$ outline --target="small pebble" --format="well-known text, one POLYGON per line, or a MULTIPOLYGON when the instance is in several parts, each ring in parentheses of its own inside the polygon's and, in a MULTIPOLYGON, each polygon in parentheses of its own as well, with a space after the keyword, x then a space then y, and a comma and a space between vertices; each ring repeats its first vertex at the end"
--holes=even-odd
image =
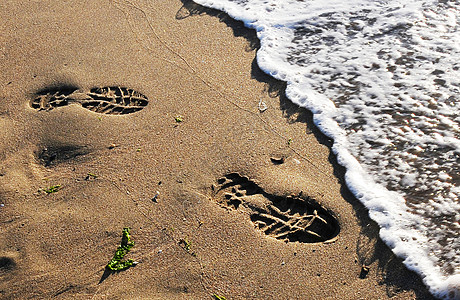
POLYGON ((363 265, 359 276, 360 279, 365 279, 367 276, 370 270, 370 267, 365 265, 363 265))
POLYGON ((270 159, 272 163, 276 165, 283 164, 285 161, 285 157, 271 157, 270 159))
POLYGON ((258 106, 259 112, 261 113, 268 109, 268 107, 266 103, 261 99, 263 98, 260 98, 258 106))
POLYGON ((285 264, 284 260, 281 264, 283 267, 285 264))
POLYGON ((160 195, 159 191, 156 191, 156 193, 152 199, 152 201, 157 203, 158 201, 159 193, 160 195))
POLYGON ((162 250, 158 250, 158 254, 161 254, 162 252, 162 250))

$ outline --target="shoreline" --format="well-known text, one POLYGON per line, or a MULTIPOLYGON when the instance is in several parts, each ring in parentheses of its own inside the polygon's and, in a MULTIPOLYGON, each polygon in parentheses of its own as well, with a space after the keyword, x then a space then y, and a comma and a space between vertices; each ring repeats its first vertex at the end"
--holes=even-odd
MULTIPOLYGON (((297 299, 314 298, 366 299, 431 299, 430 295, 416 274, 407 270, 378 237, 378 227, 368 218, 366 209, 350 194, 343 181, 343 172, 330 150, 330 142, 313 125, 311 114, 289 102, 284 95, 284 84, 262 73, 254 61, 258 44, 254 32, 220 12, 204 8, 186 0, 170 3, 113 1, 107 8, 90 3, 67 6, 64 2, 35 4, 25 8, 10 2, 5 11, 21 11, 26 19, 23 29, 5 31, 11 46, 3 55, 1 120, 5 128, 2 146, 3 162, 0 185, 4 207, 0 208, 2 227, 0 255, 5 263, 0 272, 2 297, 9 298, 144 298, 162 299, 167 298, 212 299, 213 293, 231 299, 297 299), (224 193, 230 193, 248 203, 286 197, 302 192, 334 213, 340 222, 340 233, 334 243, 283 242, 255 228, 249 204, 240 208, 226 205, 224 193), (148 105, 136 112, 122 115, 96 113, 74 103, 43 112, 28 105, 36 91, 51 86, 58 90, 70 83, 82 94, 96 87, 121 86, 137 91, 148 97, 148 105), (130 269, 104 277, 104 269, 120 241, 122 227, 131 227, 131 238, 136 243, 127 257, 141 262, 130 269), (257 192, 241 197, 223 187, 221 179, 240 189, 246 177, 257 192), (62 187, 55 193, 36 192, 57 185, 62 187), (260 114, 258 107, 261 98, 269 109, 260 114), (57 158, 43 164, 43 153, 57 158), (187 63, 170 54, 171 49, 180 54, 187 63), (182 71, 191 65, 197 74, 182 71), (363 265, 370 267, 368 273, 362 275, 363 265), (157 190, 158 202, 151 201, 157 190), (60 27, 52 20, 62 20, 60 27), (272 158, 283 163, 274 164, 272 158)), ((7 24, 12 26, 20 21, 17 16, 3 14, 7 24)))

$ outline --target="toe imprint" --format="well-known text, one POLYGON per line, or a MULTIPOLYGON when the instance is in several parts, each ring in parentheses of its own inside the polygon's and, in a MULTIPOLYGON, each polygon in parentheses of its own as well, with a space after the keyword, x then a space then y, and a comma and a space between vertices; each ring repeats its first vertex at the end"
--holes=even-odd
POLYGON ((302 242, 306 243, 325 242, 333 239, 338 235, 340 228, 337 220, 332 213, 309 197, 305 197, 300 194, 285 197, 270 194, 266 192, 254 182, 248 178, 235 173, 231 173, 218 180, 218 185, 215 191, 214 197, 222 206, 233 209, 248 212, 251 220, 257 228, 269 236, 278 239, 288 242, 302 242))

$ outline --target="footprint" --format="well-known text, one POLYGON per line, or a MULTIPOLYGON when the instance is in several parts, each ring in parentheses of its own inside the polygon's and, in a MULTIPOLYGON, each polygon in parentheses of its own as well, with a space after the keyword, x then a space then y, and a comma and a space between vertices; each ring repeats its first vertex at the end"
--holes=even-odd
POLYGON ((270 194, 266 192, 254 182, 248 178, 235 173, 231 173, 218 180, 218 185, 214 187, 214 198, 224 207, 246 212, 250 215, 250 218, 256 227, 267 235, 286 242, 296 242, 311 243, 331 241, 339 234, 340 228, 337 220, 332 213, 309 197, 302 196, 302 193, 285 197, 270 194))
POLYGON ((35 98, 31 101, 30 106, 35 109, 40 110, 49 110, 74 103, 79 104, 83 107, 96 113, 113 114, 117 115, 122 114, 128 114, 136 112, 148 105, 148 98, 144 95, 134 90, 122 87, 113 86, 109 87, 93 88, 87 92, 76 89, 67 87, 63 88, 56 88, 43 90, 37 93, 35 98))
POLYGON ((40 163, 46 167, 49 167, 62 162, 72 160, 78 157, 87 155, 92 151, 86 147, 77 145, 67 144, 50 144, 50 145, 43 147, 35 153, 37 158, 40 163))

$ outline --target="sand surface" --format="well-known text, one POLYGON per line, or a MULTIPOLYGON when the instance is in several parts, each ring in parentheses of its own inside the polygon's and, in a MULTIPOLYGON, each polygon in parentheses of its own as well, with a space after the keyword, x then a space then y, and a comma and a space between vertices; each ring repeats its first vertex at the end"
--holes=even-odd
POLYGON ((310 113, 291 104, 284 96, 284 83, 273 80, 258 69, 255 60, 258 43, 255 33, 221 13, 200 7, 187 0, 29 1, 5 0, 0 5, 0 231, 0 299, 213 299, 214 294, 234 299, 431 299, 429 294, 418 277, 404 266, 378 238, 378 229, 343 184, 343 172, 330 151, 331 142, 313 126, 310 113), (123 227, 129 227, 135 245, 126 257, 139 263, 124 271, 112 273, 104 269, 119 245, 123 227), (108 99, 119 99, 120 92, 127 96, 122 106, 101 106, 108 99), (297 230, 305 225, 320 236, 297 230), (48 188, 59 185, 54 193, 48 188))

